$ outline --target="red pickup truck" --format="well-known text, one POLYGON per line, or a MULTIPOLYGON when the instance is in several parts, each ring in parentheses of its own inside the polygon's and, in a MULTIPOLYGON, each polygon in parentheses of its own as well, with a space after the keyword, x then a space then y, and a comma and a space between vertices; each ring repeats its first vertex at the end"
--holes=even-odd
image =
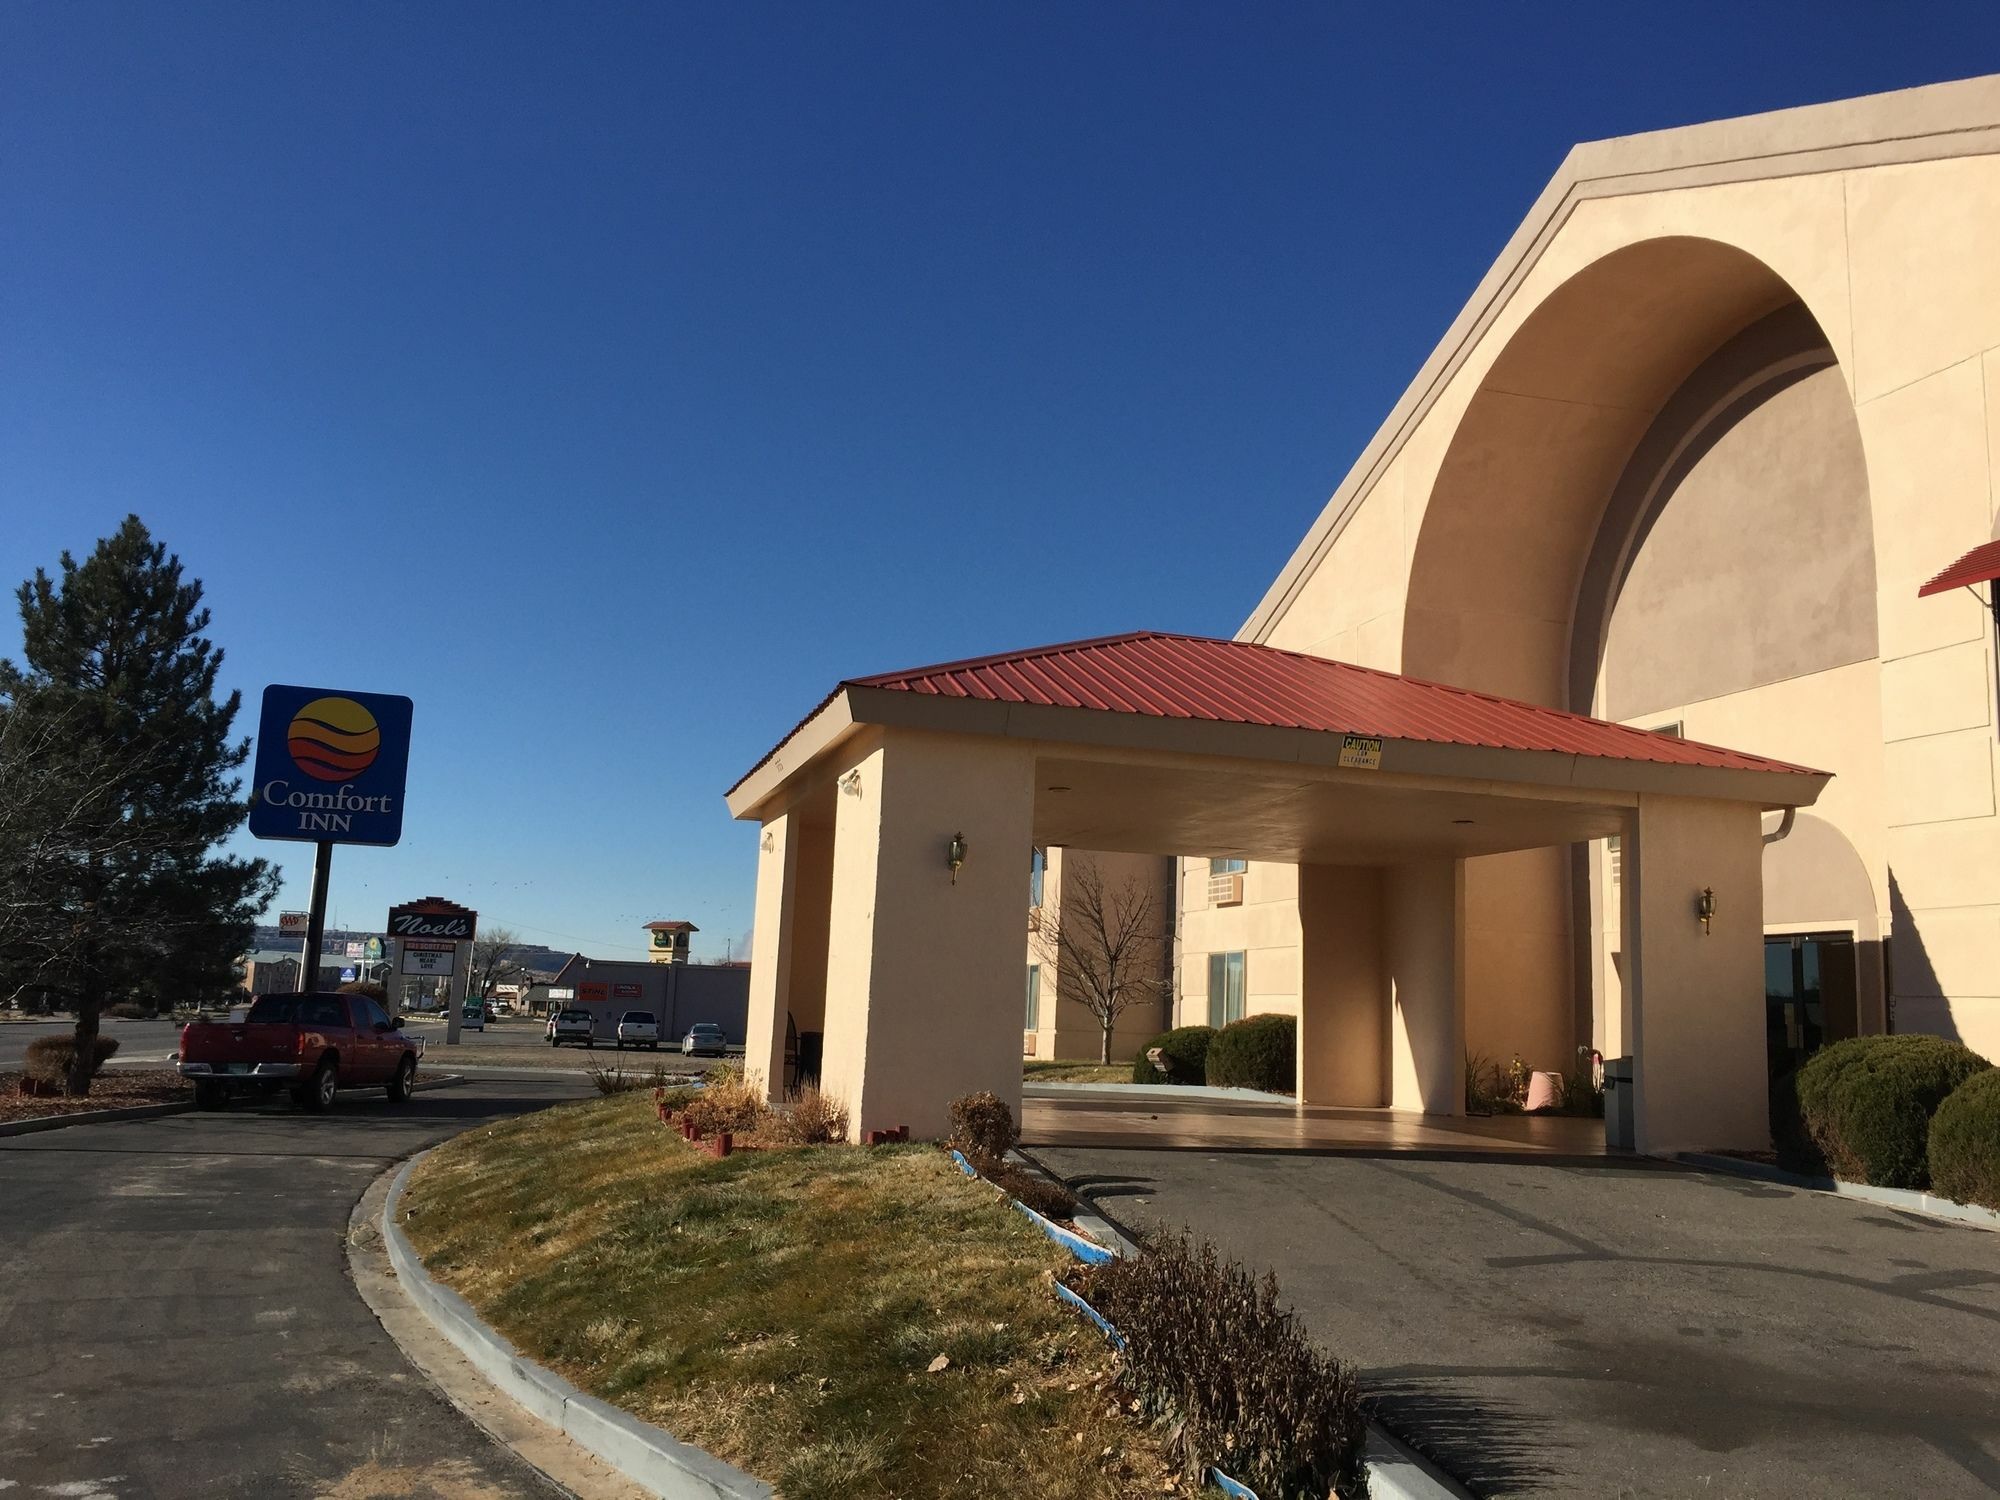
POLYGON ((243 1021, 196 1021, 182 1030, 178 1055, 178 1072, 193 1082, 197 1107, 220 1108, 232 1092, 248 1089, 269 1093, 288 1086, 299 1105, 314 1112, 328 1109, 341 1089, 384 1086, 391 1102, 401 1102, 410 1096, 421 1049, 418 1043, 402 1035, 400 1018, 392 1021, 372 999, 361 994, 308 992, 255 995, 243 1021))

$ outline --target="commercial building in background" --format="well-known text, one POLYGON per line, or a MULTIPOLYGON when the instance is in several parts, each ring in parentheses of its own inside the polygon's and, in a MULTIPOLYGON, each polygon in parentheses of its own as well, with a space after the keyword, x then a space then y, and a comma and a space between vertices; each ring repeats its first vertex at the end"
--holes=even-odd
POLYGON ((730 1045, 741 1045, 745 1038, 750 972, 748 963, 700 964, 687 961, 687 936, 698 929, 686 922, 648 923, 650 957, 645 960, 603 960, 574 954, 547 983, 529 986, 529 1006, 585 1009, 593 1015, 593 1035, 603 1041, 614 1040, 618 1018, 629 1010, 647 1011, 656 1018, 664 1046, 675 1046, 696 1021, 718 1024, 730 1045), (661 958, 655 938, 663 932, 670 938, 666 950, 679 956, 661 958))
MULTIPOLYGON (((1244 626, 1239 639, 1585 713, 1836 772, 1817 806, 1767 823, 1762 892, 1769 1064, 1785 1068, 1825 1039, 1884 1030, 1940 1032, 2000 1058, 2000 817, 1996 817, 1995 589, 2000 440, 2000 79, 1986 78, 1579 146, 1569 156, 1244 626), (1970 554, 1965 567, 1928 592, 1926 583, 1970 554)), ((1465 860, 1464 1034, 1467 1052, 1560 1069, 1582 1043, 1622 1053, 1619 841, 1465 860)), ((1302 953, 1298 869, 1245 848, 1190 850, 1181 867, 1180 1021, 1299 1009, 1302 953)))

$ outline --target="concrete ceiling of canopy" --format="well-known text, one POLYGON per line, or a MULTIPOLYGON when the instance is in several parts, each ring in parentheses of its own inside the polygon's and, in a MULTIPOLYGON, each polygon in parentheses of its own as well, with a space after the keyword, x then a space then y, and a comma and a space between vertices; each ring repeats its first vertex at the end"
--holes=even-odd
POLYGON ((1034 823, 1037 844, 1137 853, 1224 855, 1279 862, 1374 865, 1437 857, 1467 857, 1576 842, 1618 834, 1633 793, 1563 794, 1540 788, 1357 771, 1343 773, 1225 763, 1192 764, 1047 754, 1037 760, 1034 823))

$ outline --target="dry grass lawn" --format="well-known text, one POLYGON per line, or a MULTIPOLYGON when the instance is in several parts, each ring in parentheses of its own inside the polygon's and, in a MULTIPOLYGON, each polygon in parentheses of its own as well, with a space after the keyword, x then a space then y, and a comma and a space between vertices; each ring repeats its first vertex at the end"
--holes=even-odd
POLYGON ((404 1227, 432 1270, 526 1352, 580 1386, 773 1483, 788 1500, 987 1500, 1026 1495, 1116 1500, 1176 1493, 1155 1434, 1132 1419, 1110 1388, 1111 1360, 1097 1332, 1054 1299, 1049 1282, 1065 1256, 934 1147, 813 1147, 743 1152, 716 1162, 655 1121, 649 1096, 626 1094, 549 1110, 467 1133, 439 1148, 416 1171, 404 1200, 404 1227))
POLYGON ((1131 1062, 1104 1064, 1085 1061, 1039 1060, 1025 1060, 1023 1066, 1024 1082, 1071 1083, 1079 1082, 1128 1084, 1132 1082, 1132 1066, 1131 1062))

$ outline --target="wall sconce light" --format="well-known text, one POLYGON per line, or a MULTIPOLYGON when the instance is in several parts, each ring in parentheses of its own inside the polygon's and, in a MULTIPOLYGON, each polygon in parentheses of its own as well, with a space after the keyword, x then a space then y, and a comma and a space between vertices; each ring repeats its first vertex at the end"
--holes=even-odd
POLYGON ((965 861, 967 854, 967 845, 962 833, 955 833, 947 848, 947 863, 951 873, 951 882, 955 886, 958 870, 965 861))
POLYGON ((849 795, 859 797, 861 793, 861 769, 857 767, 839 778, 837 783, 841 791, 849 795))
POLYGON ((1712 888, 1704 888, 1695 904, 1695 911, 1702 925, 1705 934, 1709 933, 1712 920, 1716 909, 1715 894, 1712 888))

